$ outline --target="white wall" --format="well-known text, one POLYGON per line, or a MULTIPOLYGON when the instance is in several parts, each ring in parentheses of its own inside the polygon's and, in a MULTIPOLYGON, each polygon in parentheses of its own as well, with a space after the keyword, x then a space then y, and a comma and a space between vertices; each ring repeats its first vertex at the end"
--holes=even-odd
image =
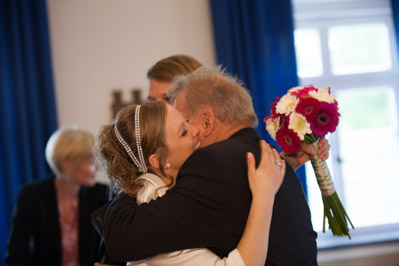
POLYGON ((111 104, 112 100, 111 91, 118 88, 122 90, 126 101, 131 99, 130 90, 134 87, 139 87, 143 89, 143 97, 147 97, 147 88, 146 71, 159 59, 178 53, 187 54, 196 58, 205 65, 214 65, 216 61, 214 48, 211 16, 208 0, 66 0, 47 0, 50 34, 58 116, 60 126, 66 125, 77 124, 96 134, 100 126, 111 121, 111 104))
MULTIPOLYGON (((141 87, 143 99, 147 96, 147 85, 146 73, 149 68, 160 59, 175 54, 185 54, 193 56, 205 65, 214 65, 216 61, 214 46, 211 15, 208 0, 47 0, 47 4, 54 76, 58 118, 60 126, 76 124, 95 134, 101 126, 111 122, 112 90, 119 89, 123 91, 124 101, 131 101, 131 88, 141 87)), ((107 182, 105 175, 99 172, 98 178, 99 182, 107 182)))

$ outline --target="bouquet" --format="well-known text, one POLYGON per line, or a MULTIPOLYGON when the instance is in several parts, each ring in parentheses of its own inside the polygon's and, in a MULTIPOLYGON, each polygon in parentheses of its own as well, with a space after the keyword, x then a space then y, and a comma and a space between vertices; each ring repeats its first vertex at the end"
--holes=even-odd
MULTIPOLYGON (((281 99, 276 97, 277 101, 271 104, 271 114, 263 119, 266 124, 266 129, 270 135, 287 154, 295 154, 300 150, 302 142, 313 145, 317 152, 319 139, 327 134, 335 131, 339 121, 338 103, 330 92, 330 88, 318 88, 311 85, 305 87, 295 87, 290 89, 281 99)), ((331 230, 334 236, 348 236, 350 240, 348 222, 354 228, 335 190, 329 169, 326 163, 320 159, 317 154, 309 157, 313 168, 321 191, 324 208, 323 229, 325 233, 325 220, 327 219, 331 230)))

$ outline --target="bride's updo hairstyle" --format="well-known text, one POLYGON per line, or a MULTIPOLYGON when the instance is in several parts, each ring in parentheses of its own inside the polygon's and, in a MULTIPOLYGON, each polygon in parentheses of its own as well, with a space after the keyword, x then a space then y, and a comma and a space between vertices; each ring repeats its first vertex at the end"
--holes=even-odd
POLYGON ((141 182, 137 182, 137 178, 145 172, 151 172, 158 175, 162 175, 173 181, 173 178, 166 175, 163 169, 168 154, 166 142, 165 129, 167 111, 167 107, 165 102, 148 102, 141 105, 138 109, 136 105, 130 105, 124 108, 117 114, 114 124, 110 125, 106 125, 101 128, 97 136, 95 153, 97 162, 103 169, 111 181, 111 185, 116 193, 123 192, 134 198, 142 186, 141 182), (136 130, 138 121, 141 142, 142 156, 145 166, 145 170, 142 170, 140 160, 140 152, 136 143, 136 130), (159 169, 156 169, 149 164, 149 156, 155 153, 159 156, 159 169), (131 158, 137 158, 138 163, 131 158), (139 110, 139 114, 136 114, 139 110))

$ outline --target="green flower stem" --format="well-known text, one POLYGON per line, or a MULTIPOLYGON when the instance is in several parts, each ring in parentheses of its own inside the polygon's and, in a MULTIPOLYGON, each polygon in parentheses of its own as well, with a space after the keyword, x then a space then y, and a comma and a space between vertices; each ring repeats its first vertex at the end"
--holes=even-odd
MULTIPOLYGON (((330 228, 334 236, 348 236, 349 239, 351 239, 349 232, 348 225, 348 221, 353 229, 355 229, 345 210, 334 188, 333 183, 330 172, 326 163, 319 158, 317 154, 310 157, 311 162, 317 178, 318 183, 322 193, 322 197, 324 209, 323 222, 323 231, 325 234, 325 220, 327 219, 330 228)), ((319 139, 313 135, 306 134, 305 137, 304 142, 308 144, 312 144, 317 152, 318 148, 318 143, 319 139)))
POLYGON ((306 134, 304 140, 304 142, 308 144, 312 144, 319 140, 316 136, 308 134, 306 134))

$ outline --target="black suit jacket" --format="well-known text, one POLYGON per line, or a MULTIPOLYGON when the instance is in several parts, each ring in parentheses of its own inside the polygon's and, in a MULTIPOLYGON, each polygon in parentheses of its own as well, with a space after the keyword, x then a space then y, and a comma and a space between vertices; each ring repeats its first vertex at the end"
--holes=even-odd
MULTIPOLYGON (((93 215, 104 237, 106 251, 111 258, 121 261, 138 260, 161 253, 190 248, 208 248, 222 258, 236 247, 244 230, 250 207, 252 195, 248 184, 246 158, 246 152, 252 152, 258 161, 260 153, 259 137, 253 129, 247 128, 238 132, 228 139, 198 150, 189 157, 180 170, 175 187, 168 191, 166 195, 148 204, 137 205, 134 199, 122 194, 104 208, 93 215)), ((299 180, 292 168, 288 164, 284 181, 275 198, 270 234, 267 265, 317 265, 316 234, 312 227, 309 209, 299 180)))
MULTIPOLYGON (((55 186, 54 182, 55 178, 51 178, 34 184, 23 187, 20 191, 18 197, 16 210, 13 219, 13 224, 10 236, 6 258, 7 265, 60 265, 62 252, 61 245, 60 226, 55 186)), ((92 266, 94 262, 98 261, 98 247, 100 242, 100 238, 92 226, 90 219, 90 213, 102 206, 108 201, 107 185, 97 184, 92 188, 82 187, 79 193, 79 257, 81 266, 86 265, 92 266)))

